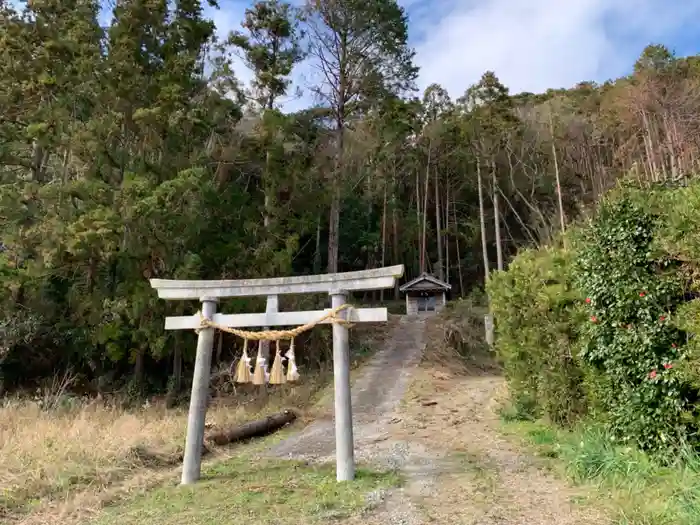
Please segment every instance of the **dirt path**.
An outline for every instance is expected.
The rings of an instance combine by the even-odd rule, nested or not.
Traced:
[[[402,422],[392,433],[392,439],[418,443],[430,449],[443,452],[443,469],[439,472],[435,491],[420,501],[424,522],[450,524],[491,525],[603,525],[609,522],[603,514],[575,503],[583,494],[548,472],[542,461],[529,455],[503,436],[498,428],[500,424],[496,411],[505,386],[502,378],[493,376],[467,377],[455,376],[446,371],[431,370],[421,367],[417,371],[406,405],[401,414]],[[426,399],[436,404],[424,407]]]
[[[425,321],[402,318],[384,349],[374,357],[353,386],[354,429],[357,461],[401,470],[407,480],[404,487],[391,493],[369,495],[374,509],[365,515],[346,521],[347,525],[417,525],[422,523],[481,525],[603,525],[608,522],[603,515],[573,503],[581,494],[547,472],[540,461],[524,453],[501,435],[496,411],[499,397],[504,391],[503,378],[494,376],[466,377],[418,364],[424,344]],[[320,461],[333,461],[334,437],[333,420],[317,420],[299,434],[283,442],[272,450],[273,455]]]
[[[419,361],[424,344],[425,322],[422,318],[414,319],[402,317],[387,340],[383,349],[376,354],[362,370],[360,376],[354,381],[352,389],[353,426],[356,452],[356,459],[362,461],[362,453],[369,448],[364,445],[373,443],[389,425],[393,417],[393,412],[404,396],[410,381],[412,371]],[[335,446],[334,423],[331,417],[316,420],[297,435],[283,441],[270,452],[277,457],[292,457],[310,460],[328,460],[333,458]],[[332,398],[327,409],[332,413]]]

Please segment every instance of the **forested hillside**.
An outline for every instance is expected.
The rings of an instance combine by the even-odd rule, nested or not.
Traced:
[[[191,362],[192,335],[164,333],[162,317],[197,305],[168,305],[151,291],[148,278],[240,278],[354,270],[405,263],[408,278],[424,269],[452,282],[454,295],[465,294],[482,282],[489,267],[501,268],[518,247],[546,242],[623,176],[655,181],[683,178],[695,170],[700,160],[700,64],[696,58],[675,59],[663,46],[648,46],[630,76],[600,85],[590,82],[541,94],[511,94],[491,71],[453,100],[438,84],[418,93],[405,14],[394,0],[356,1],[309,0],[301,12],[277,0],[258,1],[248,9],[241,31],[219,39],[199,0],[117,0],[108,27],[100,27],[98,0],[32,0],[23,12],[0,0],[0,225],[2,289],[1,306],[0,393],[70,369],[82,384],[96,390],[130,384],[138,389],[180,386],[182,369]],[[315,104],[292,115],[278,110],[281,99],[298,87]],[[304,60],[313,63],[319,78],[309,85],[292,86],[290,77]],[[237,79],[238,56],[255,72],[253,86],[243,86]],[[238,300],[223,305],[228,312],[261,306],[257,302]]]

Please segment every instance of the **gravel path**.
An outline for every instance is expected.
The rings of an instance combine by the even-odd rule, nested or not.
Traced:
[[[411,372],[419,361],[424,345],[425,320],[421,318],[411,318],[403,316],[386,341],[384,348],[376,354],[364,368],[352,387],[353,426],[356,460],[375,459],[367,456],[374,447],[367,446],[381,442],[394,416],[394,412],[404,395],[410,379]],[[328,460],[334,457],[335,442],[334,423],[332,418],[315,420],[298,434],[281,442],[271,450],[271,454],[278,457],[285,457],[309,460]],[[333,401],[331,397],[328,404],[331,411]]]
[[[419,525],[428,523],[446,525],[602,525],[609,523],[604,513],[573,503],[580,493],[550,474],[541,463],[502,435],[497,410],[505,385],[502,377],[491,375],[466,376],[429,364],[418,366],[425,344],[425,320],[403,317],[387,339],[385,346],[360,373],[353,385],[353,411],[356,461],[378,468],[394,468],[402,473],[406,481],[402,488],[385,493],[375,493],[368,496],[369,512],[342,521],[343,525]],[[316,420],[298,434],[283,441],[270,451],[273,456],[324,462],[334,462],[334,424],[332,418]]]
[[[396,414],[425,346],[425,319],[403,316],[386,341],[384,348],[376,354],[364,368],[352,387],[353,426],[356,461],[382,468],[398,469],[407,477],[407,483],[403,488],[388,494],[380,493],[369,495],[369,503],[379,509],[371,518],[385,525],[417,525],[424,523],[412,499],[426,495],[434,489],[439,457],[429,451],[420,444],[391,438],[392,430],[401,421]],[[334,462],[335,435],[333,419],[316,420],[298,434],[281,442],[270,451],[273,456],[323,462]],[[359,522],[365,524],[366,517]]]
[[[505,391],[504,378],[491,375],[465,377],[451,374],[449,370],[420,367],[417,371],[402,413],[402,421],[394,430],[392,438],[421,444],[430,450],[448,450],[449,461],[443,461],[436,478],[436,491],[412,499],[420,504],[422,515],[418,523],[480,525],[604,525],[610,522],[602,510],[576,502],[585,500],[585,491],[574,488],[552,474],[542,459],[534,457],[503,435],[497,411]],[[362,520],[363,525],[380,525],[381,521]],[[433,402],[428,406],[424,406],[427,399]]]

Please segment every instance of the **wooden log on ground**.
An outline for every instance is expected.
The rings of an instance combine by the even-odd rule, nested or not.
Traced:
[[[205,439],[205,443],[202,449],[202,457],[209,455],[214,450],[206,444],[211,443],[221,446],[257,437],[268,435],[282,428],[297,419],[297,414],[289,409],[259,420],[253,421],[231,429],[215,432]],[[142,446],[136,446],[128,451],[129,460],[141,463],[146,468],[162,468],[175,465],[182,462],[184,458],[182,453],[174,455],[151,450]]]
[[[214,444],[220,446],[249,439],[268,435],[282,428],[293,421],[297,418],[297,414],[289,409],[284,411],[259,420],[253,421],[234,428],[219,431],[212,434],[206,438],[206,441]]]

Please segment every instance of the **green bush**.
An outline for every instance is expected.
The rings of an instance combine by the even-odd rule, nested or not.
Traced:
[[[656,452],[672,452],[685,445],[699,446],[700,343],[695,336],[700,330],[700,299],[696,295],[700,272],[700,183],[685,187],[617,188],[602,201],[591,219],[570,229],[567,235],[568,249],[553,247],[522,251],[511,263],[507,271],[494,274],[487,288],[496,322],[496,349],[504,365],[512,400],[511,412],[523,417],[545,417],[554,423],[568,425],[585,415],[604,423],[610,436],[617,442]]]
[[[582,320],[581,313],[576,305],[580,298],[578,291],[573,287],[568,273],[570,266],[570,255],[561,249],[550,247],[537,250],[526,250],[520,253],[511,264],[507,272],[496,272],[487,285],[492,311],[496,320],[496,351],[503,364],[509,383],[513,407],[521,418],[546,417],[558,424],[571,424],[587,410],[583,388],[583,375],[573,351],[577,337],[576,329]]]
[[[662,218],[633,193],[624,192],[602,202],[595,217],[579,235],[574,264],[575,281],[586,297],[585,302],[589,318],[582,328],[581,359],[591,367],[592,386],[611,434],[623,443],[635,443],[643,449],[664,449],[685,439],[695,424],[689,414],[693,397],[686,380],[677,371],[684,356],[682,349],[685,337],[670,321],[684,296],[682,273],[662,253],[654,253],[653,242],[657,228]]]

